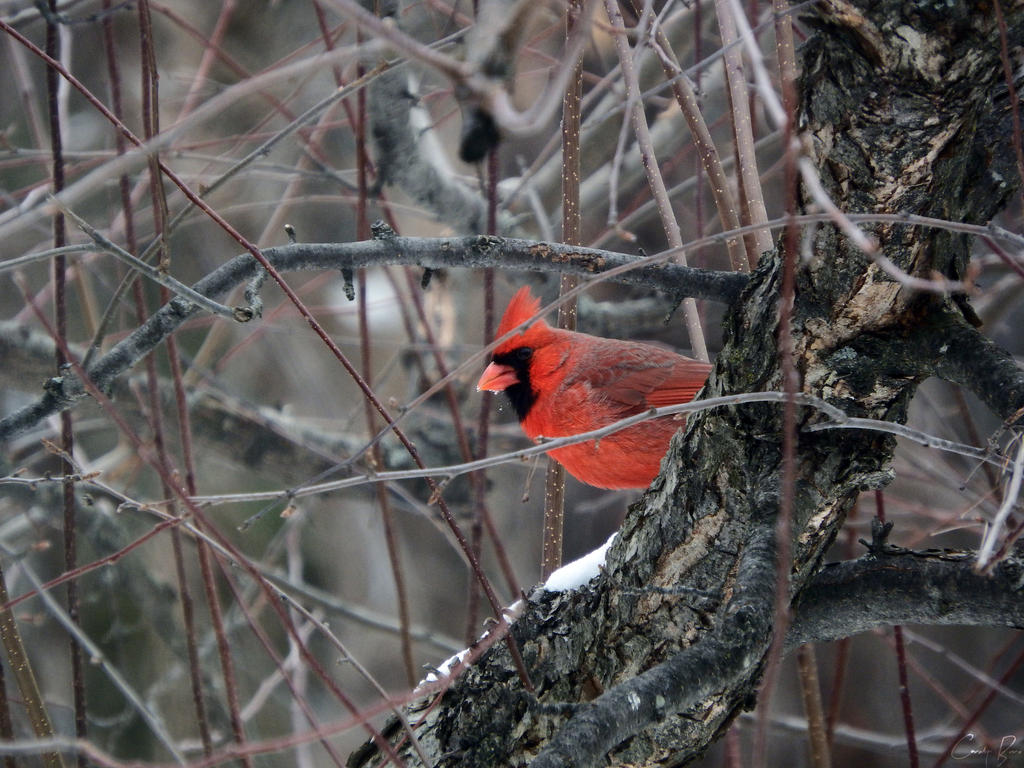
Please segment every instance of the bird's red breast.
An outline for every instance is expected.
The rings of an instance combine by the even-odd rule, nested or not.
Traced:
[[[689,402],[705,383],[711,366],[650,344],[602,338],[551,327],[541,318],[497,347],[477,386],[479,390],[504,391],[514,408],[528,438],[569,436],[596,429],[651,408]],[[671,437],[684,423],[671,417],[661,417],[632,426],[602,438],[549,451],[577,479],[600,488],[645,488],[657,474]],[[525,286],[513,297],[499,325],[498,337],[533,317],[541,304]]]

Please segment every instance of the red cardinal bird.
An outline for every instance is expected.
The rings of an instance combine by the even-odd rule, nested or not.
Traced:
[[[711,366],[653,345],[605,338],[550,327],[544,320],[539,320],[498,346],[478,382],[477,389],[506,393],[528,438],[561,437],[593,430],[654,407],[690,402],[705,382]],[[669,416],[646,421],[592,441],[556,449],[549,452],[571,474],[584,483],[607,489],[644,488],[657,474],[671,438],[684,423]],[[499,337],[536,314],[541,301],[533,297],[528,287],[521,288],[511,301],[496,333]]]

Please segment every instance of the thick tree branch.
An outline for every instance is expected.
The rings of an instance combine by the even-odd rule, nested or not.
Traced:
[[[1024,424],[1024,370],[1011,355],[958,316],[954,321],[927,330],[922,339],[935,351],[934,373],[941,378],[961,386],[973,393],[988,407],[1002,418],[1020,424]]]
[[[789,650],[805,642],[828,642],[883,626],[905,624],[1024,627],[1024,602],[1021,598],[1020,586],[1024,577],[1024,561],[1015,556],[1002,560],[990,576],[978,574],[974,568],[976,552],[916,551],[890,547],[881,555],[867,555],[856,560],[826,565],[800,597],[786,642]]]
[[[909,624],[1024,628],[1024,602],[1020,598],[1020,585],[1024,575],[1024,561],[1014,556],[1001,561],[990,576],[974,572],[975,552],[939,550],[912,550],[884,544],[879,551],[851,561],[827,564],[813,579],[794,608],[794,617],[785,642],[787,652],[807,642],[829,642],[883,626]],[[722,687],[733,683],[765,649],[771,625],[771,603],[773,543],[767,526],[742,554],[735,596],[724,610],[725,619],[718,630],[664,662],[611,689],[585,705],[552,704],[548,708],[571,710],[572,716],[530,767],[596,765],[614,746],[676,711],[693,707]],[[554,595],[540,590],[531,597],[534,607],[547,608]],[[605,587],[616,589],[603,578],[581,589],[591,594]],[[678,598],[694,602],[695,590],[679,587]]]
[[[670,714],[694,707],[703,699],[756,670],[771,638],[774,574],[774,515],[762,512],[740,557],[735,591],[717,628],[693,645],[631,679],[618,685],[579,709],[531,764],[531,768],[553,768],[594,765],[619,743]]]

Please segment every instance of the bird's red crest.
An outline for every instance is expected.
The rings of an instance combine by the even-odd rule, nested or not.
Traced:
[[[510,301],[497,330],[496,337],[500,337],[517,326],[527,321],[538,313],[541,303],[540,299],[533,296],[529,286],[523,286]],[[504,352],[506,347],[515,347],[522,343],[522,339],[518,335],[508,340],[496,349],[496,353]],[[546,323],[540,318],[531,328],[546,327]],[[524,335],[529,329],[522,331]]]

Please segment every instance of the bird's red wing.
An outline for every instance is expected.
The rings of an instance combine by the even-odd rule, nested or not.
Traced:
[[[711,368],[710,365],[693,360],[693,366],[680,373],[677,369],[670,378],[646,395],[647,406],[658,407],[690,402],[705,383]]]
[[[604,350],[594,349],[601,362],[587,367],[590,386],[609,400],[620,404],[633,413],[648,408],[689,402],[703,385],[710,370],[709,365],[651,345],[615,342],[613,347]]]

